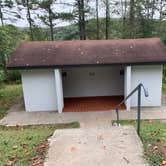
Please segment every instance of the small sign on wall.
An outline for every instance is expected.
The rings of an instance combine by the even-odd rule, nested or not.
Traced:
[[[89,72],[89,76],[95,76],[95,72]]]

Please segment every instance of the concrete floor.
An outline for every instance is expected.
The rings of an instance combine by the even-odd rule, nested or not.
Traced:
[[[142,144],[136,133],[134,127],[124,126],[122,127],[116,127],[97,129],[92,128],[88,129],[76,129],[56,130],[54,134],[50,139],[50,146],[44,166],[111,166],[148,166],[148,164],[143,158],[143,149]]]
[[[102,127],[110,127],[112,123],[113,120],[116,120],[116,116],[115,111],[107,111],[87,112],[68,112],[60,114],[54,111],[52,112],[25,112],[22,106],[22,104],[17,104],[10,109],[8,114],[1,120],[0,121],[0,125],[14,126],[17,125],[25,125],[46,124],[65,123],[77,121],[80,122],[81,127],[85,127],[83,128],[90,127],[97,127],[95,126]],[[163,107],[151,108],[142,108],[141,119],[166,119],[166,106],[161,106]],[[120,120],[125,120],[136,119],[137,117],[137,113],[134,109],[130,111],[121,111],[120,114]]]

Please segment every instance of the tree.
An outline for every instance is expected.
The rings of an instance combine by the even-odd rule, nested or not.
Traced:
[[[12,21],[10,20],[14,21],[16,19],[20,19],[21,17],[18,11],[14,10],[11,10],[16,7],[14,2],[16,1],[10,0],[0,0],[0,15],[1,25],[4,26],[6,20],[9,21],[7,20]]]
[[[1,26],[0,29],[0,66],[3,70],[6,75],[7,75],[7,70],[6,65],[12,52],[15,50],[21,37],[20,38],[20,33],[18,31],[14,26],[9,25],[7,26]]]
[[[104,2],[105,8],[105,39],[109,39],[110,27],[110,4],[109,0],[105,0]]]
[[[56,4],[57,6],[56,2],[55,4],[56,0],[43,0],[38,3],[39,7],[44,13],[43,15],[39,15],[40,20],[47,26],[49,27],[50,31],[50,37],[53,42],[54,38],[54,28],[56,24],[56,22],[54,21],[61,20],[71,20],[73,17],[71,13],[61,12],[60,13],[56,12]]]
[[[166,17],[166,0],[158,0],[157,9],[157,10],[159,13],[159,22],[158,31],[158,35],[161,36],[163,31],[164,28],[165,30],[165,26],[161,25],[163,24],[163,21]],[[165,34],[164,35],[165,37]]]
[[[127,14],[128,4],[127,0],[123,0],[125,1],[121,1],[122,9],[122,21],[123,19],[122,24],[122,38],[126,38],[126,34],[127,26],[126,21],[127,23]]]
[[[0,13],[1,25],[3,26],[4,25],[4,21],[2,9],[3,8],[2,3],[2,1],[0,1]]]
[[[34,39],[33,31],[34,27],[34,20],[32,18],[31,14],[31,10],[33,10],[33,5],[34,5],[38,2],[35,0],[17,0],[16,3],[17,1],[17,5],[19,5],[23,6],[23,10],[25,7],[26,11],[27,14],[26,15],[28,23],[29,23],[30,35],[32,42]]]
[[[130,30],[129,29],[130,33],[130,38],[134,38],[135,36],[135,0],[130,0],[130,4],[129,19],[129,28]]]
[[[96,39],[99,39],[99,13],[98,8],[99,10],[99,5],[98,0],[96,0]]]
[[[85,25],[86,27],[85,22],[85,11],[84,0],[76,0],[78,1],[74,4],[77,6],[78,10],[78,19],[79,17],[78,21],[79,29],[80,40],[86,40],[86,32]]]
[[[55,2],[55,0],[44,0],[40,2],[39,3],[39,7],[45,11],[45,14],[41,16],[40,17],[40,18],[45,25],[49,26],[50,30],[50,35],[52,42],[54,39],[54,34],[53,30],[54,26],[54,22],[53,24],[54,19],[56,19],[56,16],[54,12],[53,11],[52,7]]]
[[[8,58],[7,56],[10,51],[10,48],[7,46],[9,46],[9,42],[13,39],[11,38],[10,37],[4,29],[4,28],[1,27],[0,30],[0,44],[1,42],[0,47],[0,65],[2,68],[5,74],[7,73],[6,64]]]
[[[88,3],[89,3],[89,0],[75,0],[74,5],[73,4],[74,9],[72,13],[73,15],[73,20],[75,20],[78,26],[80,40],[86,40],[87,36],[87,24],[86,26],[87,21],[86,18],[87,16],[90,12],[90,7]]]

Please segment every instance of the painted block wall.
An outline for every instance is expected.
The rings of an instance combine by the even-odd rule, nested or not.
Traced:
[[[26,71],[21,71],[22,79],[23,90],[24,96],[25,107],[26,111],[53,111],[57,110],[57,105],[56,88],[55,83],[54,70],[28,70]]]
[[[131,69],[131,90],[133,90],[139,83],[143,83],[144,85],[147,89],[149,93],[149,97],[147,98],[145,98],[145,97],[142,90],[142,106],[160,106],[161,104],[162,86],[162,65],[151,65],[147,66],[132,66]],[[131,99],[131,106],[133,106],[133,107],[137,105],[137,95],[135,94]]]
[[[125,66],[124,75],[124,96],[125,98],[130,94],[131,90],[131,66]],[[131,103],[130,98],[127,98],[129,99],[125,102],[127,111],[130,111]]]
[[[65,71],[66,75],[62,77],[63,83],[63,89],[64,97],[77,97],[96,96],[111,96],[124,95],[124,75],[120,75],[120,73],[121,67],[117,66],[113,66],[111,67],[102,67],[74,68],[68,69],[61,71],[64,73]]]
[[[62,81],[62,77],[61,70],[57,69],[54,70],[55,79],[56,93],[57,104],[58,112],[61,113],[62,113],[64,106],[63,92]]]

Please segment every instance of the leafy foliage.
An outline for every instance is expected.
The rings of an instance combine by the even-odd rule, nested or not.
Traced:
[[[2,78],[0,79],[1,81],[4,80],[4,82],[7,78],[8,77],[7,72],[6,65],[9,60],[10,57],[13,52],[17,47],[19,43],[19,42],[23,37],[23,35],[19,32],[17,28],[11,25],[7,25],[9,26],[1,26],[0,29],[0,70],[2,70],[1,73]],[[12,73],[11,71],[10,73]]]
[[[10,85],[4,86],[6,85],[1,85],[0,90],[0,119],[3,118],[4,115],[6,115],[7,111],[11,106],[19,101],[22,96],[22,89],[21,85]]]
[[[166,34],[165,34],[161,37],[163,41],[166,45]]]
[[[16,1],[10,0],[0,0],[0,17],[1,25],[3,26],[5,23],[5,21],[16,21],[16,20],[21,18],[20,13],[16,10],[12,10],[15,6],[16,8],[16,4],[14,2]]]

